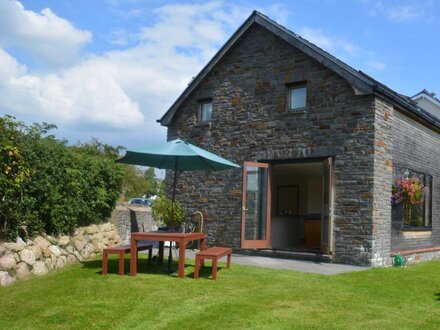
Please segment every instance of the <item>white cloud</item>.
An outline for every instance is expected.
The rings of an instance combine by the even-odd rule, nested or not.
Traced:
[[[312,28],[308,27],[304,27],[299,31],[299,35],[303,38],[312,43],[322,48],[327,51],[332,52],[336,50],[337,43],[324,34],[321,29]]]
[[[398,6],[394,6],[388,9],[386,13],[387,17],[391,20],[396,22],[400,22],[409,21],[415,20],[423,16],[423,10],[420,6],[406,5],[402,5]]]
[[[162,49],[170,49],[177,53],[180,50],[184,49],[201,62],[207,62],[227,38],[230,33],[231,26],[234,26],[244,19],[245,15],[234,6],[226,7],[219,1],[214,1],[202,4],[178,4],[166,5],[155,10],[157,17],[157,22],[152,26],[141,29],[141,39],[148,44],[154,45]]]
[[[27,70],[26,66],[21,64],[15,59],[2,49],[0,47],[0,81],[7,81],[9,78],[25,74]]]
[[[357,0],[358,3],[368,7],[367,12],[371,17],[384,16],[387,20],[398,23],[413,21],[416,21],[422,19],[429,22],[432,18],[432,14],[430,8],[432,7],[433,1],[410,1],[406,0],[400,1],[392,0],[394,1],[366,0]]]
[[[340,38],[332,37],[327,35],[320,29],[305,27],[300,30],[299,35],[303,38],[331,53],[339,54],[341,56],[348,54],[354,56],[360,51],[359,47],[348,41]]]
[[[48,8],[42,10],[40,14],[24,9],[23,5],[18,1],[4,0],[0,0],[0,47],[19,47],[27,51],[38,61],[48,66],[61,66],[71,64],[78,60],[79,53],[84,45],[91,41],[92,36],[90,32],[76,29],[70,22],[56,15]]]
[[[136,140],[143,144],[148,144],[148,140],[156,141],[165,138],[165,129],[155,122],[162,115],[189,83],[192,77],[197,74],[232,32],[250,13],[232,5],[226,5],[216,1],[198,5],[190,4],[167,5],[157,9],[157,21],[139,31],[139,45],[124,50],[110,51],[102,55],[84,58],[79,62],[69,67],[58,69],[50,73],[36,73],[22,65],[4,50],[0,52],[0,64],[9,63],[0,67],[0,109],[6,113],[19,116],[19,120],[54,122],[69,140],[88,139],[91,135],[100,137],[107,143],[122,144],[121,136],[125,136],[123,143],[134,144],[130,139]],[[39,19],[27,22],[27,28],[32,30],[39,26],[39,20],[45,17],[23,9],[18,3],[14,2],[21,10],[21,14]],[[48,50],[52,51],[54,57],[58,52],[58,41],[54,38],[45,40]],[[69,34],[77,35],[78,30],[70,29],[63,37],[68,40],[75,40]],[[5,43],[10,41],[12,33],[3,33]],[[53,21],[64,20],[51,13]],[[27,51],[34,51],[32,46],[38,50],[38,46],[28,45]],[[75,46],[80,47],[81,42],[77,42]],[[65,21],[68,27],[73,25]],[[123,37],[119,43],[124,43]]]
[[[359,62],[365,66],[373,69],[376,71],[381,71],[385,70],[386,66],[384,62],[377,59],[375,53],[364,49],[346,40],[340,38],[327,35],[320,29],[318,29],[307,27],[300,29],[299,35],[305,39],[311,42],[327,51],[338,58],[348,62]]]
[[[129,31],[122,29],[115,29],[110,32],[107,38],[110,44],[121,46],[125,46],[129,44],[130,43],[138,41],[138,37],[137,34],[129,32]]]
[[[371,60],[366,63],[370,68],[371,68],[377,71],[384,71],[386,67],[386,65],[385,63],[380,61]]]
[[[0,51],[0,63],[1,67],[0,74],[2,92],[0,98],[0,108],[5,110],[9,113],[28,115],[32,114],[36,120],[49,121],[71,127],[81,125],[98,127],[103,126],[115,129],[131,129],[137,126],[144,118],[137,104],[131,100],[111,75],[89,62],[73,67],[58,74],[36,75],[30,73],[5,52]],[[7,66],[3,66],[4,63],[15,64],[12,66]]]

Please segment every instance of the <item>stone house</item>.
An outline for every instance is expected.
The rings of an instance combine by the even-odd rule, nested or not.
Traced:
[[[391,264],[393,253],[402,252],[420,261],[440,255],[440,151],[440,119],[419,107],[411,98],[399,94],[360,71],[356,70],[255,10],[197,76],[158,122],[167,127],[169,140],[179,137],[242,165],[242,169],[217,172],[183,172],[179,180],[179,199],[189,211],[202,210],[206,216],[205,227],[209,244],[227,245],[243,252],[285,254],[292,257],[314,257],[343,263],[378,266]],[[419,177],[426,187],[426,194],[410,219],[404,216],[402,205],[391,206],[392,187],[396,177]]]

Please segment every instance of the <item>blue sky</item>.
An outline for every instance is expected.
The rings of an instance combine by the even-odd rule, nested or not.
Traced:
[[[28,123],[44,121],[58,125],[56,136],[68,139],[71,143],[90,140],[92,136],[111,144],[135,148],[164,141],[167,131],[156,122],[195,76],[245,19],[256,9],[308,40],[316,44],[355,68],[363,71],[398,92],[411,96],[424,89],[440,94],[440,46],[440,0],[414,1],[373,0],[231,1],[151,1],[129,0],[22,1],[0,0],[0,114],[8,114]]]

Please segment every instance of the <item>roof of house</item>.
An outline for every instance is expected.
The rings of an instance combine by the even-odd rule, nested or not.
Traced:
[[[430,92],[425,89],[422,90],[422,91],[411,97],[411,99],[415,101],[421,98],[424,98],[428,100],[432,103],[440,107],[440,100],[437,98],[435,93]]]
[[[170,123],[176,112],[181,105],[185,100],[196,88],[223,57],[249,28],[257,23],[298,49],[302,51],[323,65],[331,69],[347,81],[352,87],[357,95],[375,94],[382,97],[401,108],[409,114],[414,115],[439,129],[440,129],[440,119],[419,107],[416,104],[411,98],[398,93],[364,73],[353,68],[322,49],[299,36],[256,10],[249,17],[228,40],[223,46],[200,72],[191,82],[163,116],[158,121],[161,125],[166,126]]]

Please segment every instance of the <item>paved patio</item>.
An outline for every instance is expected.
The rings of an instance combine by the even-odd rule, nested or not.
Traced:
[[[358,271],[362,271],[370,269],[370,267],[364,267],[332,263],[308,261],[302,260],[297,260],[278,258],[255,256],[250,256],[239,254],[232,254],[232,264],[238,264],[266,268],[290,270],[302,272],[326,275],[333,275]],[[194,259],[195,251],[187,249],[186,252],[186,258],[190,259]],[[177,250],[174,250],[173,254],[173,258],[177,259]],[[165,250],[165,260],[168,255],[168,247]]]

